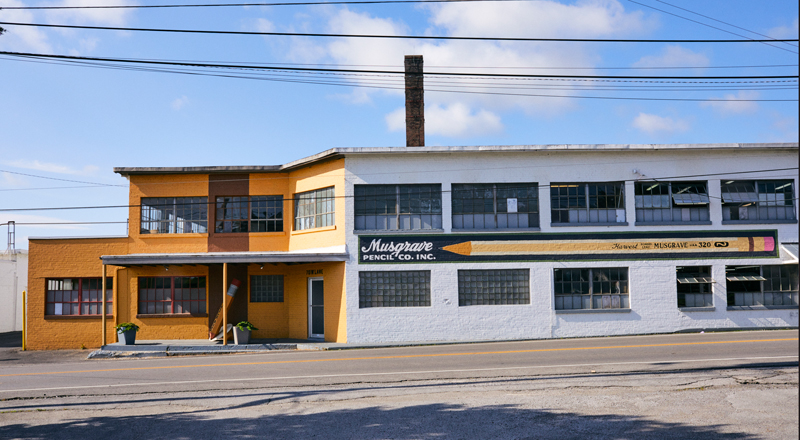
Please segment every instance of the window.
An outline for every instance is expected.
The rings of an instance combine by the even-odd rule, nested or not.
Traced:
[[[590,223],[625,223],[624,184],[618,181],[617,183],[557,183],[551,185],[551,215],[553,224]]]
[[[721,184],[723,221],[757,222],[762,221],[789,221],[796,220],[793,197],[792,180],[767,180],[765,181],[726,181]]]
[[[238,232],[272,232],[283,231],[283,196],[243,196],[239,197],[216,197],[216,226],[215,231],[219,233]]]
[[[711,266],[686,266],[676,268],[677,284],[677,295],[678,307],[712,307],[712,284],[714,281],[711,276]]]
[[[169,197],[165,198],[141,198],[141,222],[140,233],[145,234],[178,233],[207,233],[207,197]]]
[[[635,189],[636,223],[661,222],[669,223],[676,222],[709,222],[709,199],[705,182],[636,182]]]
[[[250,302],[284,302],[284,275],[254,275],[250,277]]]
[[[630,308],[628,286],[628,268],[597,268],[595,269],[554,269],[555,305],[556,310],[585,309],[625,309]]]
[[[359,308],[384,307],[418,307],[431,305],[430,284],[430,271],[361,271],[359,275]]]
[[[295,194],[295,230],[302,230],[335,225],[334,208],[334,187],[321,189]]]
[[[515,269],[513,270],[458,270],[458,279],[459,306],[486,305],[505,305],[530,304],[530,296],[529,269]]]
[[[727,296],[728,306],[798,306],[798,264],[787,264],[786,265],[750,266],[726,266]]]
[[[206,314],[206,277],[139,277],[138,314]]]
[[[46,284],[46,302],[45,315],[95,315],[100,316],[102,305],[102,278],[66,278],[64,279],[47,279]],[[113,282],[112,278],[106,277],[106,315],[113,315]]]
[[[442,228],[441,184],[420,184],[418,185],[355,185],[355,230],[426,230]]]
[[[452,193],[453,229],[494,229],[517,228],[539,228],[538,193],[538,185],[534,183],[512,183],[508,184],[452,184]]]

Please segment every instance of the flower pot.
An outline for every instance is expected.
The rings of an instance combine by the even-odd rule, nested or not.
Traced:
[[[249,342],[251,330],[241,330],[235,326],[233,327],[234,337],[234,341],[236,345],[242,345],[250,343]]]
[[[125,345],[135,345],[135,340],[137,331],[132,329],[127,331],[121,331],[117,333],[118,335],[119,342]]]

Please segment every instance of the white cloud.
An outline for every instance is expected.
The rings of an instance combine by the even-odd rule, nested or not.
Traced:
[[[664,117],[652,114],[640,113],[633,121],[634,127],[646,133],[653,135],[669,135],[688,131],[690,127],[688,120],[675,119],[668,117]]]
[[[462,103],[455,103],[447,106],[437,105],[430,105],[425,107],[425,135],[437,135],[460,138],[502,132],[504,128],[499,116],[486,110],[474,111]],[[399,108],[385,116],[389,131],[400,131],[405,129],[405,108]]]
[[[72,168],[66,165],[51,163],[41,162],[37,160],[30,160],[20,159],[15,161],[6,161],[5,164],[18,168],[34,170],[60,174],[81,175],[92,174],[98,170],[98,167],[93,165],[86,165],[80,170]]]
[[[707,56],[679,46],[667,46],[660,55],[648,56],[643,57],[632,65],[634,67],[706,67],[711,64]]]
[[[596,65],[600,59],[590,46],[571,43],[550,43],[546,44],[478,41],[435,41],[349,38],[339,39],[315,47],[307,41],[295,40],[290,49],[289,57],[299,62],[332,62],[342,65],[377,66],[381,69],[403,71],[403,55],[423,54],[427,72],[447,72],[446,66],[459,66],[454,70],[480,73],[497,72],[492,66],[505,66],[511,72],[560,74],[575,72],[552,68]],[[641,32],[653,27],[640,12],[627,13],[618,0],[583,0],[571,5],[551,1],[488,3],[452,3],[422,8],[430,13],[428,34],[456,36],[500,35],[538,37],[609,37]],[[573,98],[503,96],[502,93],[548,94],[548,90],[523,88],[531,86],[544,87],[554,85],[551,81],[543,85],[533,81],[515,81],[438,78],[426,78],[425,100],[431,111],[478,121],[483,129],[470,132],[476,134],[485,129],[497,130],[501,128],[500,116],[504,111],[521,110],[527,113],[550,116],[570,110],[577,105]],[[347,34],[374,34],[401,35],[410,33],[407,25],[400,21],[352,11],[346,8],[327,8],[329,32]],[[402,97],[404,86],[401,78],[390,79],[380,78],[390,89],[358,88],[347,98],[356,103],[367,103],[377,92]],[[556,84],[561,90],[549,92],[558,95],[580,94],[571,83]],[[376,78],[357,77],[350,80],[363,85],[376,85]],[[465,128],[455,130],[442,126],[434,130],[440,133],[470,133]],[[453,85],[458,90],[480,93],[451,93],[443,90],[453,90]],[[436,120],[427,115],[426,128]],[[386,122],[395,121],[396,116],[390,113]],[[585,75],[593,74],[592,70],[584,70]],[[531,70],[534,65],[541,70]]]
[[[440,4],[429,8],[433,11],[432,23],[447,29],[449,35],[476,36],[492,36],[501,35],[513,37],[558,37],[581,38],[627,34],[645,30],[646,22],[641,12],[626,13],[621,3],[615,0],[581,0],[572,5],[566,5],[555,1],[492,3],[462,3]]]
[[[10,51],[29,51],[39,53],[52,53],[53,51],[44,32],[35,27],[3,25],[7,32],[0,36],[0,49]],[[3,10],[2,15],[3,21],[27,23],[35,22],[33,14],[29,11],[23,10]],[[6,0],[2,2],[4,7],[17,7],[26,6],[23,2],[16,0]]]
[[[119,26],[124,25],[131,14],[131,10],[125,9],[74,9],[70,10],[50,10],[45,14],[48,20],[52,23],[66,23],[79,22],[83,24],[87,23],[91,23],[112,26]],[[52,5],[55,6],[93,6],[116,5],[135,5],[136,3],[132,1],[120,0],[63,0]]]
[[[172,101],[171,105],[172,109],[178,111],[180,110],[189,103],[189,98],[184,95]]]
[[[719,101],[705,101],[701,103],[701,107],[709,107],[718,112],[726,115],[748,113],[754,113],[758,108],[758,103],[751,101],[741,101],[744,100],[750,100],[759,98],[760,94],[756,91],[739,91],[736,95],[730,94],[721,97]]]
[[[772,38],[783,39],[798,38],[798,18],[795,18],[790,26],[782,26],[773,28],[767,31],[767,35],[771,36]]]
[[[3,178],[3,182],[7,187],[16,188],[20,188],[26,186],[26,181],[23,177],[12,174],[7,172],[2,173]]]

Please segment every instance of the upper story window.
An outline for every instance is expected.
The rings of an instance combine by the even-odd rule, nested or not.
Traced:
[[[64,315],[101,315],[102,305],[102,278],[65,278],[63,279],[47,279],[46,287],[45,315],[51,316]],[[106,277],[106,315],[113,314],[113,278]]]
[[[709,199],[705,182],[636,182],[635,189],[636,223],[642,223],[705,222],[709,221]]]
[[[207,197],[168,197],[164,198],[141,198],[141,216],[140,233],[145,234],[178,233],[207,233],[207,216],[208,206]]]
[[[240,232],[274,232],[283,231],[283,196],[242,196],[238,197],[216,197],[216,225],[215,229],[217,233]]]
[[[334,187],[329,187],[295,194],[295,230],[302,230],[335,225]]]
[[[498,183],[496,184],[452,184],[452,216],[454,229],[494,229],[517,228],[539,228],[538,187],[537,183]]]
[[[566,224],[597,223],[604,224],[625,223],[624,182],[608,182],[606,183],[555,183],[551,185],[551,216],[553,225]]]
[[[409,185],[355,185],[355,230],[419,230],[442,229],[441,184],[411,184]]]
[[[757,222],[766,221],[787,221],[796,220],[795,209],[793,197],[793,184],[791,180],[762,180],[760,181],[723,181],[721,186],[723,221]]]

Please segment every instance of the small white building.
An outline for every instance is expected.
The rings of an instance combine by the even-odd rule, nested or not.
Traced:
[[[570,145],[335,149],[318,156],[344,156],[346,188],[344,202],[347,247],[346,280],[347,341],[351,343],[411,341],[504,340],[657,333],[709,329],[798,327],[797,193],[798,177],[798,143],[784,144],[608,145]]]
[[[27,251],[23,250],[15,250],[0,253],[0,333],[2,333],[22,330],[22,292],[27,289],[27,279],[28,257]]]

